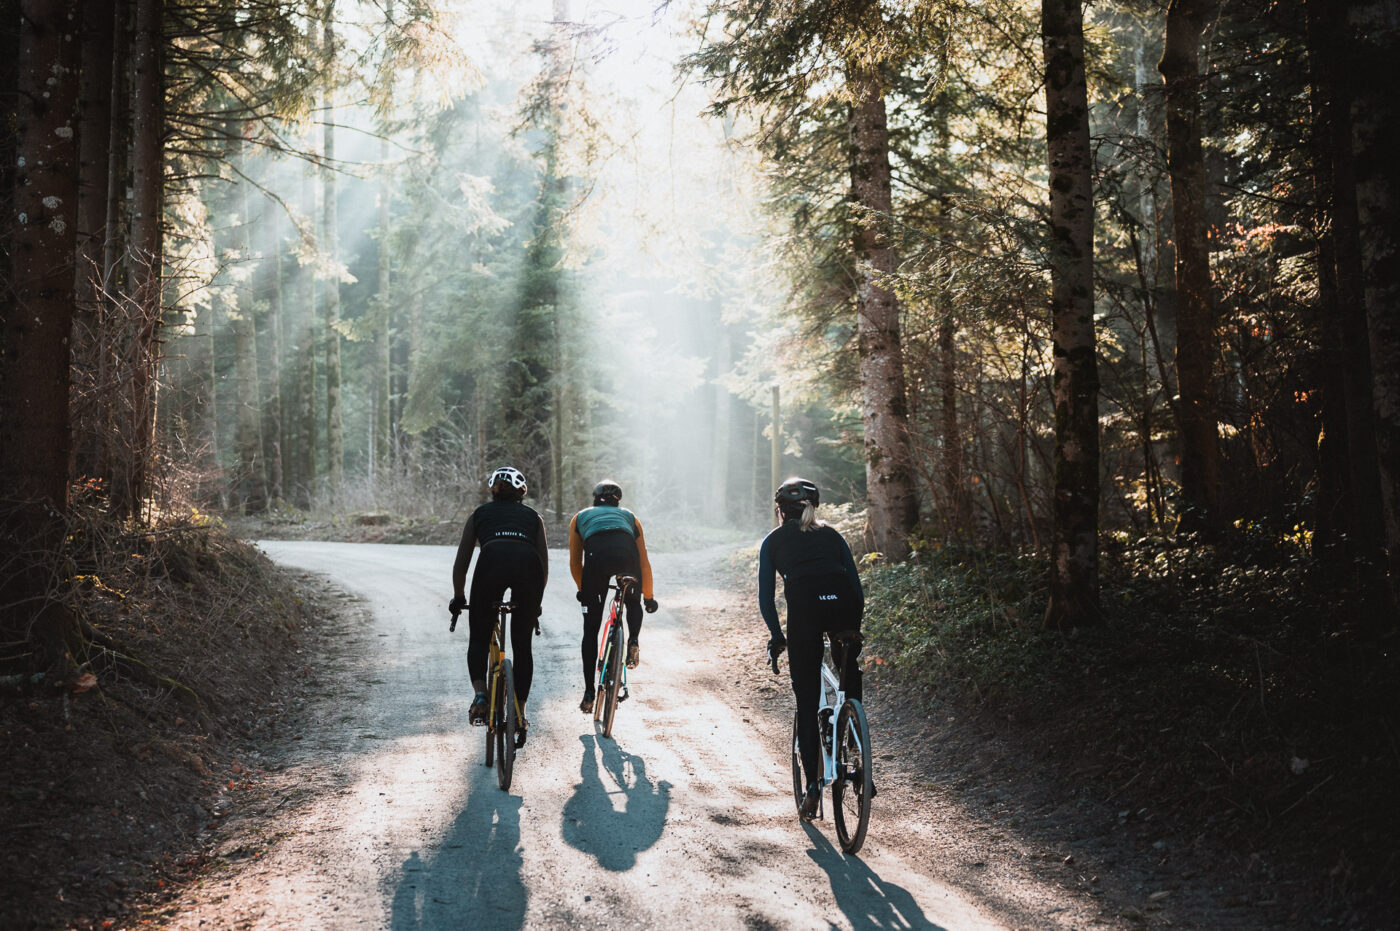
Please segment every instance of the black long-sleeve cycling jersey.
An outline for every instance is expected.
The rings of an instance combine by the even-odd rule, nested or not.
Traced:
[[[779,637],[782,633],[775,601],[776,588],[775,575],[781,575],[787,587],[804,579],[844,574],[848,579],[860,613],[863,613],[864,597],[859,575],[851,551],[841,534],[831,527],[822,525],[803,531],[797,519],[790,519],[768,534],[759,549],[758,590],[760,612],[772,636]]]
[[[548,553],[544,522],[537,512],[520,502],[507,500],[495,500],[482,505],[475,510],[465,524],[452,570],[454,594],[464,595],[467,569],[471,561],[474,547],[478,544],[483,548],[492,543],[512,540],[527,544],[533,548],[540,562],[546,584],[548,577]]]

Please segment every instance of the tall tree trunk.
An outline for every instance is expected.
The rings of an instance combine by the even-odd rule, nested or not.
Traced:
[[[338,174],[335,164],[335,117],[332,85],[328,76],[323,109],[324,116],[323,233],[321,247],[326,264],[331,270],[325,283],[325,350],[327,469],[328,490],[332,500],[339,494],[343,481],[344,441],[341,399],[340,334],[340,293],[341,279],[338,246]],[[334,6],[332,1],[326,5],[323,39],[327,61],[333,61],[336,51],[333,22]]]
[[[713,357],[715,376],[713,382],[715,404],[711,461],[710,501],[712,509],[711,519],[722,525],[729,521],[730,489],[730,451],[732,411],[731,392],[723,380],[730,374],[731,362],[730,332],[723,320],[723,309],[721,301],[715,299],[716,343]]]
[[[912,477],[899,306],[896,296],[879,279],[896,271],[896,255],[886,232],[892,210],[889,140],[885,98],[877,74],[853,67],[847,79],[854,99],[850,113],[850,198],[855,216],[853,243],[857,277],[856,298],[857,328],[868,505],[868,534],[873,549],[896,561],[909,555],[908,537],[918,521],[918,504]]]
[[[1045,62],[1050,214],[1051,299],[1055,433],[1054,511],[1046,624],[1055,630],[1094,623],[1099,619],[1097,544],[1099,483],[1098,384],[1093,298],[1093,237],[1092,166],[1084,57],[1082,8],[1078,0],[1042,0],[1042,31]]]
[[[261,425],[262,404],[260,398],[257,335],[254,295],[245,288],[238,293],[231,317],[235,340],[236,386],[237,404],[235,422],[238,457],[237,490],[238,501],[245,513],[261,513],[267,509],[267,496]],[[238,208],[229,212],[237,232],[234,238],[237,264],[252,262],[249,202],[246,185],[240,182],[231,193],[230,202]],[[242,126],[232,122],[227,128],[231,144],[228,156],[231,161],[242,161]]]
[[[423,326],[423,290],[414,286],[408,300],[402,355],[402,370],[400,376],[401,393],[398,399],[398,408],[400,415],[406,406],[411,388],[415,383]],[[418,457],[418,436],[404,432],[401,438],[403,459],[407,473],[416,479],[419,462]]]
[[[951,320],[945,319],[938,324],[938,388],[940,400],[940,429],[942,444],[942,481],[945,513],[942,517],[948,536],[953,539],[960,539],[968,530],[965,524],[967,510],[963,484],[962,438],[957,400],[956,328]]]
[[[163,7],[161,0],[136,0],[134,34],[131,49],[132,85],[132,167],[131,224],[126,259],[129,294],[125,321],[130,337],[120,361],[125,370],[128,411],[124,422],[118,424],[119,444],[111,488],[113,513],[123,517],[138,518],[148,487],[155,412],[155,371],[158,349],[156,338],[160,317],[162,261],[161,230],[164,184],[164,86],[161,62]]]
[[[389,152],[387,140],[382,140],[380,148],[381,174],[379,197],[378,281],[376,289],[374,363],[370,368],[372,381],[372,401],[375,436],[373,456],[375,465],[386,475],[389,468],[392,437],[392,419],[390,413],[391,347],[391,311],[392,301],[390,293],[391,258],[391,190],[388,180],[388,162]]]
[[[299,315],[297,355],[297,440],[295,458],[297,465],[297,482],[293,489],[296,506],[305,510],[312,508],[319,478],[317,470],[318,426],[317,406],[318,300],[317,278],[313,266],[302,265],[298,272],[301,311]],[[316,215],[315,182],[309,171],[303,178],[303,199],[309,218]]]
[[[79,73],[76,0],[21,0],[17,76],[13,210],[7,221],[11,300],[0,323],[0,539],[0,635],[7,643],[30,641],[40,644],[47,662],[62,660],[66,645],[76,639],[76,621],[50,593],[51,574],[60,566],[69,475],[69,370],[74,301],[78,192],[77,111]]]
[[[1352,0],[1347,22],[1351,37],[1345,62],[1352,83],[1351,110],[1352,147],[1364,301],[1372,364],[1374,420],[1381,499],[1386,536],[1391,600],[1390,630],[1400,615],[1400,361],[1400,233],[1400,167],[1393,142],[1400,111],[1394,88],[1395,63],[1400,59],[1400,17],[1394,0]]]
[[[1361,569],[1361,583],[1369,589],[1378,582],[1385,535],[1382,512],[1371,389],[1371,363],[1364,304],[1355,181],[1351,150],[1350,93],[1345,84],[1338,46],[1343,15],[1336,0],[1307,0],[1306,8],[1312,104],[1315,122],[1315,154],[1320,233],[1318,254],[1321,309],[1319,324],[1324,345],[1323,374],[1327,381],[1323,447],[1324,467],[1340,458],[1341,479],[1339,529],[1345,531],[1344,550],[1349,562]],[[1340,405],[1342,418],[1334,413]]]
[[[241,307],[232,315],[237,379],[236,444],[238,451],[237,499],[245,513],[261,513],[267,506],[261,430],[261,404],[259,398],[256,325],[251,308]]]
[[[94,475],[112,476],[112,453],[119,419],[124,413],[123,405],[111,402],[120,392],[119,372],[115,351],[123,341],[118,331],[123,315],[117,313],[116,296],[125,292],[127,284],[123,259],[129,238],[129,205],[126,199],[130,164],[130,146],[133,129],[130,110],[132,101],[129,55],[133,29],[133,0],[116,0],[113,23],[114,47],[110,71],[112,87],[107,171],[105,217],[106,238],[103,247],[102,263],[104,300],[99,309],[95,380],[98,394],[109,400],[101,405]]]
[[[1309,40],[1315,47],[1314,61],[1323,70],[1316,75],[1330,138],[1327,197],[1331,205],[1331,236],[1334,255],[1338,332],[1346,412],[1346,435],[1351,507],[1349,522],[1354,554],[1362,567],[1374,567],[1371,575],[1377,579],[1385,542],[1372,396],[1371,348],[1367,328],[1362,279],[1362,266],[1350,108],[1351,92],[1343,76],[1348,73],[1339,56],[1339,33],[1343,12],[1335,0],[1327,0],[1321,6],[1308,2]]]
[[[1154,301],[1158,275],[1156,240],[1157,218],[1157,203],[1155,186],[1145,172],[1140,180],[1137,195],[1139,215],[1139,221],[1143,229],[1141,248],[1141,261],[1148,286],[1150,300]],[[1135,121],[1135,130],[1138,137],[1144,144],[1155,138],[1150,119],[1147,89],[1155,84],[1147,56],[1146,35],[1142,34],[1135,48],[1134,71],[1137,93],[1137,109]]]
[[[1217,415],[1214,396],[1213,367],[1218,352],[1215,309],[1212,293],[1206,204],[1206,179],[1200,124],[1201,96],[1200,45],[1216,0],[1171,0],[1167,13],[1163,56],[1158,67],[1164,79],[1167,127],[1167,159],[1170,178],[1174,228],[1176,290],[1178,298],[1176,359],[1180,402],[1177,408],[1181,446],[1181,488],[1185,506],[1183,527],[1212,531],[1220,520],[1219,499],[1220,483]]]
[[[279,506],[284,496],[284,471],[282,451],[285,447],[282,380],[284,300],[282,274],[282,215],[278,209],[272,222],[265,222],[268,248],[262,262],[264,266],[270,264],[271,290],[265,322],[262,358],[266,359],[262,381],[266,389],[262,415],[262,432],[270,502]]]
[[[79,94],[77,239],[76,288],[72,350],[71,411],[74,438],[70,449],[73,475],[101,476],[102,397],[96,377],[100,369],[104,245],[107,237],[108,152],[112,144],[112,119],[114,43],[114,26],[125,26],[118,18],[116,0],[90,0],[82,9],[81,77]]]

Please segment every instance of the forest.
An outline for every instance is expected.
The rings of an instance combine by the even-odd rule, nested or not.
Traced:
[[[481,480],[499,464],[521,468],[550,530],[561,529],[605,475],[677,546],[772,526],[771,488],[792,473],[821,485],[824,510],[855,545],[872,602],[872,653],[911,683],[944,678],[975,694],[1028,703],[1084,702],[1076,722],[1107,717],[1153,653],[1201,698],[1173,696],[1169,710],[1226,717],[1242,758],[1332,759],[1340,778],[1327,792],[1369,798],[1400,766],[1394,716],[1400,588],[1400,165],[1395,142],[1400,13],[1394,0],[1137,0],[1091,5],[1075,0],[655,0],[604,8],[578,0],[508,4],[415,0],[3,0],[0,83],[9,131],[0,136],[0,674],[10,690],[92,674],[164,681],[85,608],[117,555],[221,521],[460,521],[487,494]],[[1256,781],[1250,816],[1280,812],[1309,791],[1283,770]]]

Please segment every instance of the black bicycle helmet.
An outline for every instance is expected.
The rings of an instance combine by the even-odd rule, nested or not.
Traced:
[[[814,506],[819,505],[819,488],[809,480],[797,477],[791,477],[784,481],[775,492],[774,500],[779,506],[800,504],[804,502],[809,502]]]
[[[602,499],[611,499],[615,502],[620,502],[622,495],[622,490],[619,484],[612,480],[608,479],[604,479],[595,485],[592,494],[595,501],[596,502]]]
[[[512,467],[501,467],[492,472],[486,483],[494,496],[513,497],[517,500],[523,499],[528,490],[528,486],[525,476],[518,470]]]

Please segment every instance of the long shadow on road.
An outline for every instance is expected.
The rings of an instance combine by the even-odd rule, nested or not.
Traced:
[[[807,851],[809,857],[827,873],[837,903],[855,931],[878,929],[882,931],[947,931],[928,919],[910,893],[898,885],[884,880],[862,860],[854,856],[847,856],[830,843],[818,827],[804,822],[803,828],[815,848]]]
[[[625,872],[635,866],[638,853],[653,846],[663,833],[669,808],[671,784],[664,780],[655,784],[648,778],[643,758],[622,751],[614,741],[584,734],[580,739],[583,749],[580,771],[581,780],[563,810],[562,836],[567,843],[596,858],[600,866],[612,872]],[[606,786],[601,775],[607,773],[615,788]],[[615,794],[623,797],[621,811],[614,803]]]
[[[390,928],[399,931],[469,927],[484,929],[519,929],[524,925],[528,901],[527,891],[521,876],[520,823],[521,797],[499,791],[492,779],[478,779],[461,814],[456,819],[429,861],[413,850],[397,872],[390,914]]]

